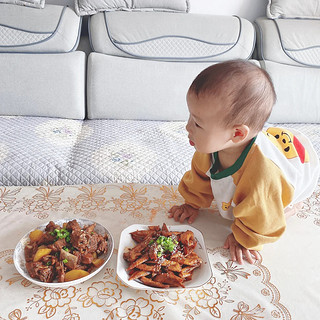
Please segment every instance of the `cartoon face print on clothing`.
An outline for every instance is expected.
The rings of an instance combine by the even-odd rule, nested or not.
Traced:
[[[222,209],[225,211],[229,211],[227,210],[231,207],[232,199],[227,203],[226,202],[222,202]]]
[[[298,139],[293,135],[293,133],[288,130],[280,128],[276,128],[272,127],[267,129],[266,134],[270,139],[271,137],[275,138],[277,143],[277,147],[281,150],[286,157],[288,159],[292,159],[298,157],[300,158],[301,163],[304,163],[309,161],[309,156],[305,149]]]

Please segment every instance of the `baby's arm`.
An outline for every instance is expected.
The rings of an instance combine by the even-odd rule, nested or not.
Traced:
[[[208,154],[203,154],[196,152],[195,153],[192,160],[191,170],[185,173],[179,185],[178,190],[181,195],[184,199],[186,203],[179,206],[173,206],[169,211],[169,218],[173,218],[177,221],[183,222],[187,219],[188,223],[193,223],[198,215],[199,211],[200,210],[195,208],[204,208],[209,207],[213,199],[210,180],[206,173],[209,169],[211,165],[211,156]]]
[[[254,149],[256,153],[252,157],[245,167],[241,177],[238,182],[233,198],[235,206],[233,209],[234,220],[231,226],[232,233],[234,238],[239,245],[233,245],[233,249],[234,254],[240,248],[245,248],[249,250],[258,251],[262,249],[264,244],[275,242],[281,237],[286,228],[286,221],[283,208],[287,206],[292,201],[294,194],[294,188],[285,178],[280,169],[271,161],[267,161],[260,156],[259,149]],[[226,244],[227,247],[229,241]]]
[[[169,210],[169,218],[171,218],[173,217],[175,221],[180,221],[178,222],[183,223],[187,218],[188,222],[189,223],[193,223],[197,217],[199,213],[199,209],[196,209],[191,206],[187,204],[185,204],[178,206],[174,206],[170,209]]]

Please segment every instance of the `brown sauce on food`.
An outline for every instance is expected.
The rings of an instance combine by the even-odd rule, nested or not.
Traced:
[[[105,262],[98,257],[107,252],[108,248],[108,239],[107,235],[103,236],[94,231],[96,225],[93,224],[81,227],[76,220],[72,220],[62,226],[57,225],[52,221],[49,222],[44,231],[37,230],[30,234],[30,242],[26,245],[24,250],[26,262],[26,267],[28,272],[31,277],[47,283],[55,281],[62,282],[73,280],[77,277],[79,278],[90,273]],[[70,271],[73,271],[70,276]],[[80,270],[75,272],[74,270]]]

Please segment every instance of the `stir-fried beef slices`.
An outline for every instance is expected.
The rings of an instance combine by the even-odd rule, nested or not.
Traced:
[[[43,282],[52,282],[55,280],[62,282],[73,280],[85,276],[103,264],[104,260],[98,257],[102,254],[107,252],[108,248],[108,239],[107,235],[103,236],[94,232],[95,224],[85,226],[81,228],[76,220],[72,220],[62,226],[57,225],[50,220],[44,231],[38,230],[31,232],[30,236],[30,241],[25,247],[26,268],[30,276]]]

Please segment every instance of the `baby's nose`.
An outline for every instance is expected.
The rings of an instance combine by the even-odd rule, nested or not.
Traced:
[[[189,128],[190,130],[190,119],[189,119],[186,125],[186,129],[189,133],[190,132]]]

